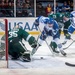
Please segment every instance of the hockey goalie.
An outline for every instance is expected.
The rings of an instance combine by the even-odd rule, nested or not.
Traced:
[[[30,55],[30,51],[28,50],[27,49],[22,42],[22,38],[23,39],[28,42],[31,47],[34,48],[37,46],[37,43],[34,37],[27,32],[22,29],[19,25],[16,25],[14,28],[8,31],[8,53],[11,58],[11,59],[15,60],[20,59],[23,61],[30,62],[31,60]]]

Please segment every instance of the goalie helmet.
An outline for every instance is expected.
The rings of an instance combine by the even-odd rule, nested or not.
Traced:
[[[12,28],[15,29],[22,28],[23,30],[23,27],[21,25],[17,24]]]

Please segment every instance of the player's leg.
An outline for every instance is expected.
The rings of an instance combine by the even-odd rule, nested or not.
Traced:
[[[61,54],[65,56],[66,56],[66,54],[63,49],[62,46],[61,42],[60,44],[60,39],[59,38],[55,38],[54,40],[56,43],[59,49]]]
[[[58,53],[60,52],[58,51],[57,50],[57,46],[56,42],[52,41],[51,40],[50,47],[52,48],[53,52]]]
[[[59,33],[59,31],[54,37],[53,35],[53,39],[54,41],[57,45],[62,55],[66,56],[66,54],[63,50],[62,45],[60,42],[59,36],[60,38]]]
[[[30,55],[30,51],[28,54],[28,51],[24,49],[24,48],[19,42],[14,44],[12,43],[10,43],[9,46],[9,50],[8,51],[10,56],[11,54],[12,58],[12,59],[16,59],[23,58],[20,60],[25,61],[31,61]]]
[[[67,43],[66,35],[68,34],[68,29],[64,29],[63,31],[65,38],[62,44],[63,44],[63,45]]]
[[[22,61],[30,62],[31,61],[30,52],[31,54],[30,50],[28,50],[22,42],[19,42],[19,46],[16,48],[19,50],[20,58]]]
[[[52,47],[53,52],[58,53],[60,52],[58,51],[57,50],[57,44],[54,39],[57,37],[60,37],[60,35],[61,34],[52,36],[53,38],[53,39],[50,44],[51,49]],[[49,35],[52,35],[50,33],[49,31]],[[58,33],[59,33],[59,32],[58,31]]]
[[[12,44],[14,43],[9,43],[8,50],[8,54],[12,57],[10,58],[15,60],[19,58],[18,54],[16,53],[16,49],[14,45]]]

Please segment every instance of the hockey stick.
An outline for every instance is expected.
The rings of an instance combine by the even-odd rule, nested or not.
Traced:
[[[20,41],[19,42],[23,48],[27,51],[28,51],[25,45],[25,44]]]
[[[66,62],[64,63],[68,66],[75,67],[75,64],[69,63],[70,62]]]
[[[45,41],[46,43],[53,56],[54,56],[54,53],[51,48],[48,44],[46,40]],[[39,30],[42,34],[42,32],[39,26],[38,27]]]
[[[33,53],[34,55],[39,47],[39,45],[37,41],[37,46],[37,47],[32,49],[31,56],[33,56]],[[37,40],[38,41],[39,37],[39,36],[38,34]]]
[[[73,42],[70,44],[65,48],[62,49],[64,50],[70,47],[75,41],[75,40],[71,39]]]

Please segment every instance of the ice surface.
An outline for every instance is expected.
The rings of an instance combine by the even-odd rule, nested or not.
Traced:
[[[65,57],[60,54],[55,55],[54,53],[54,57],[52,53],[45,42],[44,41],[42,45],[32,57],[32,58],[31,62],[23,62],[19,60],[14,60],[16,61],[10,60],[9,59],[8,63],[9,68],[21,68],[19,69],[24,68],[22,69],[27,68],[25,69],[32,68],[67,68],[69,67],[65,65],[66,60],[67,61],[70,62],[75,63],[75,43],[73,43],[70,47],[65,50],[64,50],[67,54],[67,56]],[[27,49],[31,51],[33,49],[27,44],[29,43],[27,43],[24,41],[23,41],[26,45]],[[64,48],[68,46],[72,41],[73,40],[69,40],[66,45],[63,46]],[[46,40],[48,43],[49,44],[52,39],[53,38],[47,38],[47,40]],[[60,41],[63,42],[64,41],[64,37],[62,34],[61,38],[62,37]],[[75,39],[74,37],[75,35],[72,35],[72,38]],[[43,59],[40,58],[43,57]]]

